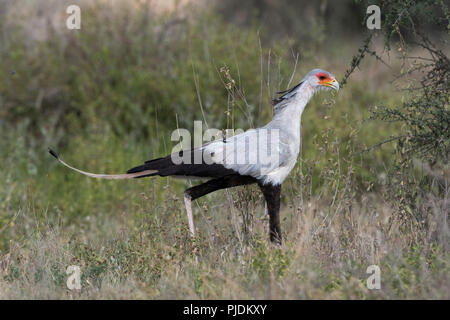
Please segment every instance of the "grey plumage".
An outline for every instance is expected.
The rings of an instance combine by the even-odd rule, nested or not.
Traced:
[[[275,185],[281,184],[295,165],[299,153],[301,140],[300,135],[300,122],[302,113],[313,94],[320,90],[332,88],[318,85],[316,74],[325,74],[337,84],[333,86],[337,91],[339,87],[332,74],[320,69],[314,69],[306,75],[300,83],[290,90],[283,92],[282,96],[276,100],[273,109],[274,114],[272,121],[260,128],[247,131],[239,135],[234,136],[223,141],[216,141],[202,147],[204,151],[215,154],[212,158],[213,162],[235,171],[242,175],[248,175],[253,177],[265,184],[269,183]],[[246,159],[256,159],[267,156],[268,163],[246,161],[245,163],[236,163],[237,154]],[[271,136],[270,147],[256,143],[250,144],[245,141],[257,141],[262,135]],[[276,131],[279,133],[273,135],[269,133]]]
[[[205,183],[186,190],[184,198],[187,212],[190,231],[194,235],[194,228],[191,201],[201,196],[217,190],[247,184],[258,183],[267,202],[270,219],[270,240],[281,244],[281,234],[279,212],[280,205],[281,185],[295,165],[300,148],[300,124],[301,116],[308,102],[316,91],[334,89],[339,91],[339,85],[334,76],[326,71],[319,69],[314,69],[307,74],[300,83],[288,90],[280,92],[281,96],[273,100],[273,119],[263,127],[249,130],[243,133],[221,140],[216,140],[200,147],[152,160],[131,169],[125,174],[110,175],[85,172],[69,165],[63,161],[50,149],[50,153],[63,165],[82,174],[95,178],[108,179],[121,179],[140,178],[150,176],[200,177],[213,179]],[[173,160],[181,155],[187,156],[181,163]],[[195,162],[196,154],[201,154],[199,163]]]

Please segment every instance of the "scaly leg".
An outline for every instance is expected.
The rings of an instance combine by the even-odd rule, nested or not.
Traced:
[[[249,184],[257,182],[255,178],[248,176],[231,175],[211,180],[199,185],[190,188],[185,191],[184,195],[184,199],[186,208],[189,227],[192,236],[195,236],[195,231],[192,210],[192,201],[200,197],[212,192],[222,189],[236,186]]]
[[[185,192],[184,196],[184,200],[186,208],[187,215],[189,228],[192,237],[195,237],[195,230],[193,218],[192,209],[192,203],[191,196]]]
[[[195,239],[195,230],[193,219],[192,208],[192,202],[191,197],[186,191],[184,194],[184,200],[186,208],[187,215],[189,228],[191,235],[192,238]],[[195,240],[193,242],[194,249],[193,252],[195,259],[195,263],[198,264],[197,248],[196,247]]]
[[[264,185],[260,184],[260,187],[263,193],[266,200],[268,210],[269,218],[270,239],[273,244],[281,245],[282,241],[282,237],[280,225],[280,217],[279,213],[280,209],[281,191],[281,185]]]

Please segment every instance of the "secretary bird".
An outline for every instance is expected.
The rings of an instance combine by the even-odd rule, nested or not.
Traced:
[[[282,183],[296,164],[301,142],[300,131],[301,115],[312,96],[320,90],[339,90],[339,84],[331,73],[320,69],[314,69],[307,74],[300,83],[288,90],[277,93],[282,95],[273,100],[273,118],[268,124],[260,128],[252,129],[240,134],[207,143],[199,147],[181,151],[164,157],[148,161],[141,165],[128,170],[126,174],[98,174],[86,172],[73,167],[61,160],[55,152],[49,149],[50,154],[65,166],[80,173],[91,177],[105,179],[120,179],[139,178],[151,176],[168,176],[210,178],[208,181],[185,190],[184,199],[190,232],[193,237],[195,232],[191,203],[195,199],[218,190],[243,185],[257,183],[265,197],[269,218],[270,240],[276,244],[281,244],[282,238],[279,215]],[[235,161],[239,157],[242,161]]]

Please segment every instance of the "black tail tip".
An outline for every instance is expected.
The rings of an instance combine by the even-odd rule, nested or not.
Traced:
[[[49,153],[54,157],[57,159],[59,159],[58,155],[52,150],[53,149],[48,148]]]

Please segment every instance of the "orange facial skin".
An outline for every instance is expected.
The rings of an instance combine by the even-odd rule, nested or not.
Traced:
[[[332,87],[332,83],[336,80],[334,79],[329,77],[327,74],[323,73],[317,73],[316,76],[318,78],[319,82],[319,84],[324,85],[330,87]]]

